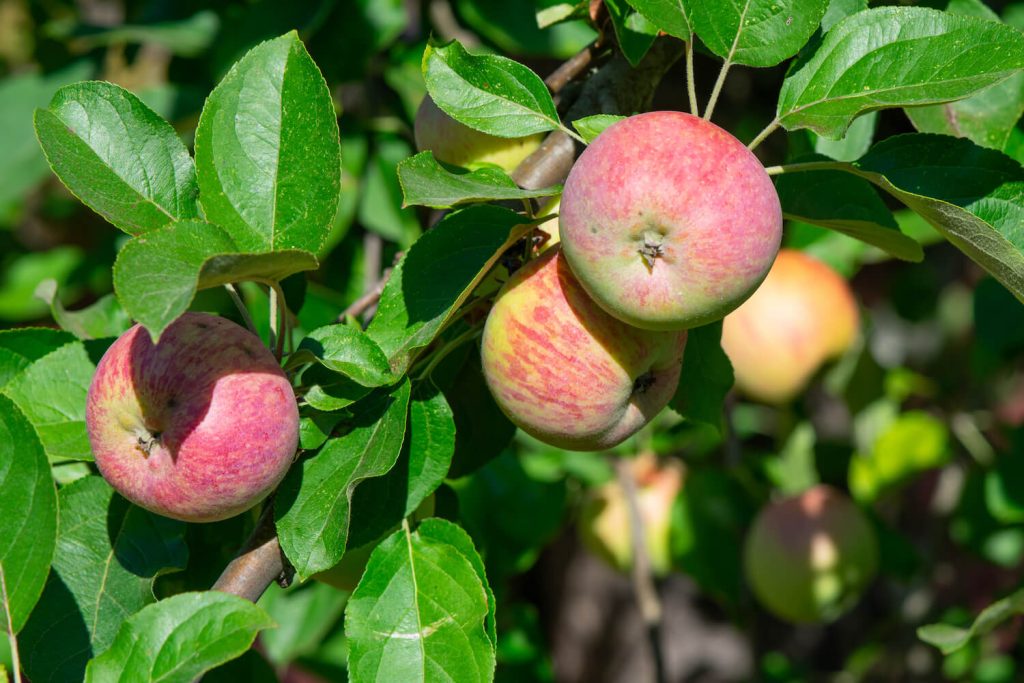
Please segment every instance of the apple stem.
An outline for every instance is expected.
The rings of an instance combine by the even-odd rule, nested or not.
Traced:
[[[644,522],[640,513],[636,482],[630,468],[630,460],[618,457],[615,461],[615,469],[627,503],[630,517],[633,556],[632,575],[633,588],[641,616],[645,624],[656,676],[655,680],[659,683],[667,681],[662,643],[662,625],[663,611],[647,550]]]
[[[747,145],[748,149],[752,151],[766,138],[782,125],[778,119],[774,119]]]
[[[703,120],[710,120],[726,78],[732,62],[728,59],[723,62],[722,67],[716,80],[705,111],[703,115]]]
[[[482,333],[482,327],[473,327],[457,336],[441,347],[437,350],[427,364],[424,370],[417,377],[417,381],[421,381],[428,378],[442,360],[454,350],[463,344],[481,335]]]
[[[821,170],[848,170],[850,165],[844,162],[828,161],[821,161],[817,162],[806,162],[765,167],[766,173],[770,176],[801,172]]]
[[[13,673],[13,677],[14,683],[21,683],[22,679],[18,646],[10,608],[5,579],[3,563],[0,561],[0,600],[3,604],[6,620],[6,630],[8,634]]]
[[[694,56],[693,37],[691,34],[691,38],[686,44],[686,74],[690,111],[692,115],[699,116],[699,105],[697,101],[694,68]]]
[[[227,291],[239,312],[246,326],[254,335],[259,336],[255,324],[247,307],[241,297],[235,285],[231,283],[228,283],[223,286]]]
[[[279,282],[275,280],[269,283],[270,289],[270,334],[269,343],[276,357],[279,361],[283,356],[284,340],[287,335],[287,304]]]

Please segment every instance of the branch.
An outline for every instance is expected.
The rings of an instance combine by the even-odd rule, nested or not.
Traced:
[[[642,62],[635,69],[618,53],[586,81],[578,98],[570,108],[565,120],[570,121],[597,113],[630,114],[647,109],[656,88],[672,64],[682,56],[683,42],[670,38],[658,38]],[[275,534],[272,506],[268,505],[250,539],[214,585],[214,589],[235,594],[255,601],[274,580],[290,581],[290,573]],[[511,174],[524,188],[537,188],[563,182],[575,161],[576,146],[567,134],[556,131],[548,136],[539,148]],[[390,272],[390,268],[373,287],[345,310],[356,315],[376,303]],[[568,72],[582,73],[593,58],[593,54],[585,58],[578,55],[570,60],[575,66],[567,69],[558,79],[566,80]]]

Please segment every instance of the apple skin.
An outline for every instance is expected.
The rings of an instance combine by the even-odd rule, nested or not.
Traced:
[[[436,160],[467,168],[474,168],[484,165],[495,165],[510,173],[528,156],[539,147],[543,139],[543,133],[520,138],[502,138],[478,131],[460,123],[441,110],[428,95],[422,101],[414,120],[414,134],[417,150],[422,151],[431,150]]]
[[[572,273],[557,246],[517,270],[499,292],[485,324],[482,340],[482,365],[485,379],[498,405],[512,422],[529,434],[553,446],[574,450],[603,450],[617,445],[643,427],[664,407],[677,389],[686,332],[657,332],[633,328],[607,314],[588,297]]]
[[[683,330],[719,320],[745,300],[765,277],[780,246],[782,230],[781,208],[775,188],[758,159],[732,135],[709,122],[682,112],[661,111],[635,115],[605,129],[578,158],[566,181],[560,207],[560,234],[567,260],[587,292],[612,315],[636,327],[660,330]]]
[[[755,595],[764,607],[786,621],[797,623],[832,621],[853,606],[877,572],[879,551],[875,532],[860,508],[841,492],[827,485],[818,485],[798,495],[768,505],[759,512],[747,536],[744,551],[745,573]]]
[[[782,404],[791,400],[801,392],[818,369],[828,360],[845,352],[857,339],[860,322],[857,304],[847,281],[825,264],[799,251],[783,248],[764,282],[746,302],[723,320],[722,346],[732,363],[737,387],[750,398],[770,404]]]
[[[209,522],[230,518],[256,505],[278,485],[292,463],[298,443],[298,410],[291,384],[274,357],[252,333],[228,320],[212,315],[188,312],[169,325],[155,346],[146,330],[137,324],[118,338],[102,357],[88,391],[86,423],[95,461],[104,478],[127,499],[152,512],[184,521]]]
[[[646,550],[653,572],[660,577],[666,575],[671,569],[670,543],[672,506],[681,488],[684,472],[678,460],[667,460],[660,464],[652,453],[644,453],[630,461],[630,469],[637,486],[637,501],[640,517],[644,525]],[[634,562],[632,524],[628,502],[619,480],[613,480],[596,489],[588,498],[582,509],[580,523],[581,538],[585,546],[620,571],[626,572],[630,570]]]

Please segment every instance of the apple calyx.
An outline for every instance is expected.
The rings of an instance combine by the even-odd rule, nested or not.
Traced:
[[[656,381],[653,370],[649,370],[636,378],[633,385],[633,394],[644,394]]]
[[[642,238],[642,245],[638,250],[648,270],[652,270],[656,259],[663,255],[663,247],[664,233],[651,229],[643,231]]]

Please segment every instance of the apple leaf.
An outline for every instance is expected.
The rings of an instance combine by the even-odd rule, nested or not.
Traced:
[[[910,479],[917,473],[944,465],[950,459],[949,436],[946,425],[934,416],[922,411],[908,411],[895,418],[877,437],[866,452],[857,452],[850,460],[848,478],[850,490],[855,499],[863,503],[873,503],[885,492]]]
[[[42,446],[31,425],[10,398],[0,395],[0,491],[4,492],[0,499],[0,608],[0,632],[16,633],[21,630],[40,597],[54,553],[57,525],[57,503],[56,490]]]
[[[486,167],[471,171],[443,167],[428,150],[402,161],[398,165],[398,175],[404,198],[403,206],[418,205],[436,208],[450,208],[463,203],[526,199],[553,196],[562,192],[561,184],[534,190],[520,189],[511,177],[498,168]]]
[[[14,328],[16,329],[0,330],[0,390],[38,359],[67,344],[76,341],[70,333],[48,328]]]
[[[415,351],[430,343],[504,251],[525,235],[529,228],[527,220],[510,210],[495,206],[474,205],[445,217],[410,248],[393,272],[382,293],[377,312],[367,331],[387,355],[394,373],[399,376],[407,370],[415,356]]]
[[[827,33],[833,27],[843,19],[858,12],[868,9],[869,0],[829,0],[827,8],[821,22],[821,29],[823,33]]]
[[[381,543],[371,555],[367,568],[346,609],[345,631],[349,639],[349,676],[353,683],[380,680],[382,675],[408,681],[448,680],[490,682],[494,676],[495,648],[488,625],[493,615],[486,579],[482,574],[482,564],[465,532],[448,521],[432,518],[423,522],[416,531],[400,530]]]
[[[693,31],[688,7],[693,0],[627,0],[630,5],[661,30],[668,34],[686,41],[691,41],[693,37]]]
[[[350,378],[319,365],[306,368],[302,375],[302,383],[308,388],[302,396],[306,404],[317,410],[328,412],[337,411],[345,408],[370,394],[373,388],[363,386]]]
[[[643,14],[634,10],[625,0],[604,0],[604,4],[610,17],[617,42],[622,53],[630,64],[636,67],[650,48],[658,34],[659,28]]]
[[[626,118],[625,116],[598,114],[578,119],[572,122],[573,127],[579,132],[587,144],[591,143],[602,132],[607,128],[615,123]]]
[[[120,302],[129,315],[147,328],[154,339],[190,305],[197,290],[245,280],[280,280],[293,273],[318,268],[317,260],[311,253],[294,249],[263,253],[240,253],[240,248],[221,227],[198,221],[182,221],[131,240],[122,249],[114,266],[114,287]]]
[[[122,623],[133,614],[155,600],[153,589],[154,578],[164,571],[185,568],[188,558],[184,523],[154,514],[132,505],[116,493],[100,476],[87,476],[62,488],[58,495],[61,519],[52,571],[41,599],[23,631],[21,640],[25,656],[25,668],[34,681],[42,683],[82,679],[89,658],[109,647]]]
[[[93,460],[86,430],[85,419],[86,396],[95,368],[82,342],[74,341],[58,348],[33,362],[4,386],[1,392],[15,403],[34,428],[50,460]]]
[[[102,683],[128,681],[135,683],[191,683],[208,670],[243,654],[252,644],[258,632],[276,625],[263,609],[241,597],[216,591],[180,593],[146,607],[124,621],[110,648],[88,663],[85,683]],[[180,653],[179,656],[166,656],[168,652]]]
[[[397,379],[391,372],[387,357],[377,344],[358,326],[345,324],[334,324],[315,329],[299,344],[299,351],[309,351],[324,367],[341,374],[366,387],[382,386],[393,382]]]
[[[386,239],[397,243],[401,249],[406,249],[421,235],[422,229],[414,209],[403,206],[403,189],[399,181],[398,170],[399,164],[408,158],[412,152],[411,147],[403,140],[386,136],[378,136],[375,142],[374,151],[366,165],[366,171],[362,178],[362,187],[359,193],[358,220],[364,227]]]
[[[422,382],[413,392],[410,405],[406,440],[398,461],[386,475],[368,480],[356,490],[352,500],[352,522],[349,543],[352,548],[367,544],[387,533],[407,516],[412,515],[423,501],[439,487],[448,473],[455,447],[455,425],[451,408],[442,393],[429,382]]]
[[[981,146],[999,150],[1003,150],[1024,110],[1024,73],[1017,73],[1009,78],[965,99],[938,105],[909,108],[904,110],[918,132],[935,133],[967,138]]]
[[[379,391],[353,408],[355,413],[351,430],[343,436],[328,440],[318,453],[301,461],[292,467],[279,489],[275,504],[276,523],[281,546],[301,580],[336,565],[344,554],[349,533],[351,503],[354,490],[364,480],[386,474],[397,461],[404,441],[410,392],[410,382],[405,381],[390,393]]]
[[[450,380],[441,386],[453,411],[456,430],[455,450],[449,474],[450,478],[460,478],[472,473],[499,456],[508,446],[518,431],[494,400],[483,375],[478,347],[467,345],[462,362],[457,364]],[[437,382],[439,372],[435,371],[431,378]],[[456,356],[457,351],[450,354],[450,358]]]
[[[967,629],[941,623],[926,625],[919,628],[917,634],[920,639],[938,648],[944,654],[948,655],[964,647],[972,638],[989,633],[997,626],[1014,616],[1024,614],[1024,589],[1020,589],[1008,596],[991,604],[980,612],[972,624]]]
[[[422,65],[423,76],[430,96],[439,108],[458,121],[474,129],[500,137],[514,138],[559,129],[561,124],[551,95],[541,78],[526,66],[507,58],[494,55],[471,55],[457,40],[443,45],[430,44],[424,53]]]
[[[1024,34],[1012,27],[976,17],[960,16],[920,7],[881,7],[852,14],[832,28],[824,37],[814,54],[792,69],[781,87],[776,118],[786,129],[810,128],[826,138],[839,139],[856,116],[877,109],[935,104],[963,98],[1006,79],[1024,68]]]
[[[773,66],[796,54],[811,37],[819,25],[827,7],[827,0],[687,0],[690,21],[696,33],[710,50],[728,62],[758,67]]]
[[[339,132],[333,102],[323,77],[295,32],[259,44],[237,62],[209,96],[202,112],[196,134],[196,162],[201,201],[207,220],[223,228],[238,246],[238,251],[257,252],[297,249],[316,253],[328,235],[339,204],[341,171]]]
[[[721,432],[724,400],[734,382],[732,366],[721,346],[722,323],[720,321],[689,330],[686,343],[679,383],[675,394],[668,405],[685,419],[710,425]]]
[[[872,111],[855,119],[840,140],[832,140],[820,136],[808,129],[807,134],[812,141],[814,151],[832,159],[840,161],[853,161],[864,155],[872,144],[877,124],[878,112]]]
[[[923,258],[923,250],[918,242],[902,234],[891,212],[868,181],[837,170],[821,170],[802,173],[786,174],[775,177],[775,183],[785,218],[826,227],[877,247],[898,258],[919,263]]]
[[[172,127],[129,91],[110,83],[94,81],[65,86],[56,93],[48,108],[36,110],[35,123],[37,136],[52,169],[65,185],[88,206],[121,230],[134,235],[157,229],[175,220],[198,217],[198,192],[194,164],[185,146]]]
[[[258,603],[279,626],[264,632],[260,637],[261,648],[271,662],[280,667],[286,667],[297,658],[315,651],[322,641],[329,637],[333,628],[338,622],[343,613],[348,594],[325,583],[314,581],[303,584],[294,584],[285,590],[272,583]],[[234,679],[230,683],[251,683],[246,679]],[[208,676],[203,679],[204,683],[209,680]]]
[[[84,340],[118,336],[131,327],[131,321],[113,294],[105,295],[85,308],[73,312],[65,309],[58,295],[58,283],[51,278],[39,283],[34,294],[50,306],[51,315],[61,328]]]

